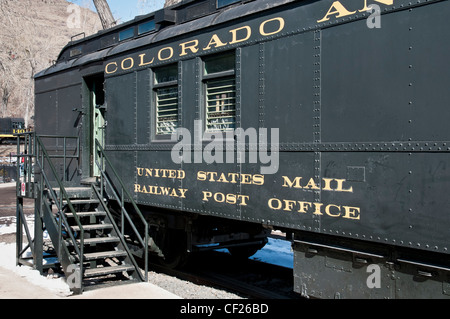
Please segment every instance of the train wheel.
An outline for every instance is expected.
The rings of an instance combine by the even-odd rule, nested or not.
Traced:
[[[187,245],[186,234],[184,231],[174,230],[167,231],[165,243],[163,250],[164,257],[158,257],[158,263],[167,268],[172,269],[181,268],[187,264],[189,255],[187,251]]]
[[[171,255],[168,256],[164,258],[158,258],[158,263],[162,266],[166,268],[173,269],[183,268],[187,263],[188,259],[188,253],[186,252],[185,254]]]

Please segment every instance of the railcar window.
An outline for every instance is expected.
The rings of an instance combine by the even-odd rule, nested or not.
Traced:
[[[148,32],[156,30],[155,29],[155,23],[152,19],[151,21],[146,22],[139,25],[138,28],[138,34],[140,35]]]
[[[204,80],[206,92],[206,129],[208,132],[227,131],[236,128],[236,90],[235,67],[236,62],[234,54],[227,54],[209,58],[204,61],[205,69]]]
[[[122,41],[133,37],[134,35],[134,28],[131,28],[124,30],[119,33],[119,41]]]
[[[156,135],[160,136],[163,135],[169,135],[175,133],[178,126],[178,67],[176,64],[154,70],[155,80],[154,89],[156,93]]]
[[[211,57],[205,59],[205,75],[208,75],[221,72],[232,71],[234,72],[235,66],[235,55],[233,54],[225,54],[227,55],[222,55]]]
[[[217,8],[221,8],[234,3],[240,2],[242,0],[217,0]]]
[[[21,129],[26,128],[23,126],[25,126],[23,122],[14,122],[12,123],[13,129]]]
[[[73,48],[75,49],[71,49],[70,52],[70,57],[78,56],[78,55],[82,54],[82,49],[80,48]]]

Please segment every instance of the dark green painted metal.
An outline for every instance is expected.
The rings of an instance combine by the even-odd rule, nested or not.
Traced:
[[[34,133],[26,133],[21,135],[24,139],[28,151],[24,163],[24,175],[17,183],[17,246],[16,257],[18,265],[26,264],[31,266],[43,273],[43,235],[44,225],[53,244],[60,264],[68,279],[72,291],[76,294],[80,294],[84,291],[83,280],[86,274],[93,276],[97,273],[92,269],[84,270],[85,252],[85,232],[89,232],[89,226],[83,226],[81,219],[85,215],[82,213],[78,214],[74,207],[80,202],[91,203],[92,199],[87,200],[83,198],[91,197],[91,191],[86,192],[85,188],[67,188],[66,168],[62,177],[57,173],[53,160],[63,158],[64,167],[70,167],[68,159],[79,159],[80,155],[78,151],[69,154],[66,147],[68,140],[76,140],[75,145],[79,145],[79,137],[53,136],[39,136]],[[144,248],[145,264],[145,274],[142,275],[138,266],[126,244],[123,231],[119,231],[109,210],[105,203],[105,194],[103,190],[107,181],[109,188],[113,191],[116,187],[104,172],[105,168],[102,163],[107,163],[109,172],[114,170],[97,141],[96,150],[101,156],[102,160],[96,162],[102,174],[100,189],[93,184],[93,192],[97,197],[97,202],[103,206],[108,217],[108,221],[119,235],[122,249],[126,250],[125,254],[141,280],[148,281],[148,266],[146,244],[149,240],[147,223],[143,218],[144,239],[139,240]],[[35,198],[35,233],[33,239],[29,230],[23,211],[23,198]],[[122,214],[126,215],[130,226],[136,230],[136,226],[123,205],[124,201],[123,196],[127,194],[126,200],[131,202],[139,215],[139,210],[126,190],[119,195],[114,194],[117,200],[122,203]],[[63,139],[63,152],[50,155],[45,146],[43,140],[55,140]],[[31,248],[33,263],[29,262],[23,255],[28,248]],[[22,239],[24,229],[29,243],[24,249]],[[76,221],[74,226],[69,227],[68,216]],[[75,250],[75,254],[71,254],[68,249],[69,245]],[[31,179],[34,164],[35,179]],[[52,205],[56,206],[57,213],[53,213]],[[123,186],[116,173],[116,181]],[[105,269],[101,274],[107,274],[109,270]],[[67,234],[67,238],[63,238],[63,231]],[[68,208],[69,212],[64,212],[64,207]],[[19,171],[20,161],[17,166]],[[91,266],[96,264],[91,261]],[[83,200],[76,200],[81,197]],[[75,261],[77,265],[74,269]]]
[[[110,215],[110,219],[113,220],[111,213],[108,208],[102,200],[105,196],[104,191],[111,194],[114,199],[120,204],[121,230],[117,229],[116,231],[121,234],[120,238],[123,240],[123,244],[129,255],[136,269],[140,269],[131,253],[128,249],[126,242],[124,240],[126,234],[125,230],[126,221],[133,231],[141,246],[142,252],[142,257],[144,260],[144,277],[138,270],[138,275],[140,276],[142,281],[148,282],[148,254],[149,232],[149,227],[147,222],[133,198],[106,154],[98,140],[95,140],[95,150],[99,157],[95,162],[100,172],[100,193],[97,188],[95,191],[97,196],[106,212]],[[144,232],[142,237],[135,224],[136,222],[132,217],[138,217],[141,225],[140,229]],[[125,206],[125,202],[132,204],[132,209],[129,213]]]
[[[448,118],[448,109],[441,103],[448,98],[436,100],[437,92],[448,92],[441,85],[448,82],[448,75],[438,65],[439,57],[449,50],[448,45],[440,45],[435,59],[421,59],[437,38],[448,38],[448,31],[438,25],[445,25],[447,0],[418,6],[400,2],[394,7],[386,6],[382,19],[382,29],[371,30],[366,25],[367,15],[338,19],[322,24],[316,21],[330,9],[331,2],[322,2],[289,3],[272,11],[266,11],[194,33],[181,34],[170,42],[156,43],[105,61],[104,65],[131,57],[138,63],[140,54],[158,51],[165,47],[178,48],[179,44],[194,39],[205,44],[214,33],[221,39],[229,39],[229,29],[248,26],[256,33],[262,21],[282,16],[287,24],[282,33],[266,38],[256,34],[253,40],[226,47],[222,50],[236,49],[238,60],[236,71],[241,94],[237,121],[242,128],[258,127],[280,128],[281,171],[275,176],[267,176],[268,185],[279,185],[283,176],[310,178],[348,178],[354,168],[360,168],[366,179],[352,181],[356,193],[342,194],[319,191],[311,199],[308,194],[269,187],[262,191],[248,186],[210,185],[210,189],[227,193],[239,192],[264,199],[235,212],[235,207],[202,206],[197,195],[182,201],[141,194],[135,194],[140,204],[246,220],[300,230],[310,230],[434,251],[436,245],[440,253],[448,253],[448,239],[445,231],[439,231],[440,237],[427,235],[418,219],[426,218],[425,212],[444,209],[431,204],[411,203],[410,189],[397,193],[394,188],[405,175],[415,188],[424,183],[408,171],[423,170],[425,162],[432,166],[446,160],[450,139],[443,123],[434,125]],[[136,72],[120,71],[106,78],[108,109],[107,118],[108,122],[106,148],[124,176],[134,176],[127,181],[131,191],[137,179],[136,167],[180,169],[171,163],[170,152],[174,143],[151,139],[154,128],[151,89],[153,76],[147,65]],[[164,64],[178,62],[180,66],[180,126],[194,132],[193,121],[202,117],[201,57],[220,52],[222,48],[188,55],[182,59],[172,58]],[[348,223],[324,218],[279,213],[268,210],[266,201],[275,195],[283,198],[315,202],[326,199],[329,203],[360,207],[365,215],[361,221]],[[201,165],[184,165],[189,171],[186,182],[195,194],[203,190],[194,173],[213,168]],[[258,172],[250,165],[225,164],[215,169],[224,172]],[[422,118],[418,109],[410,106],[415,96],[424,101],[418,105],[435,105],[436,111]],[[435,72],[431,78],[441,79],[438,84],[427,80],[420,85],[421,95],[409,85],[416,79],[427,77],[429,72]],[[400,207],[403,214],[378,216],[387,201],[396,212]],[[382,197],[364,200],[374,187],[386,192]],[[429,195],[444,198],[436,183]],[[158,181],[162,187],[180,187],[179,183]],[[357,1],[349,1],[344,4],[353,10],[362,4]],[[413,232],[403,228],[405,218],[411,220]],[[387,237],[384,223],[392,221],[391,235]],[[382,170],[369,175],[369,165],[375,165]],[[409,214],[409,208],[417,212],[418,204],[424,216]],[[393,169],[388,171],[380,168],[383,161]],[[389,194],[401,194],[401,199],[392,198]],[[410,53],[409,47],[414,44],[416,51]],[[414,40],[427,38],[427,44]],[[424,159],[420,157],[436,158],[436,162]],[[424,95],[430,95],[430,102],[425,101]],[[440,30],[440,36],[434,35],[434,30]],[[255,149],[250,145],[245,146],[250,151]],[[409,25],[418,25],[412,31]]]
[[[16,216],[21,219],[26,232],[30,247],[38,270],[43,271],[42,264],[43,255],[42,246],[44,245],[36,246],[42,244],[43,232],[42,224],[40,224],[41,218],[43,219],[47,230],[58,253],[59,260],[65,272],[68,273],[68,269],[72,264],[68,250],[62,239],[62,225],[69,225],[64,214],[59,214],[59,218],[55,217],[48,201],[53,201],[59,212],[63,212],[63,206],[62,202],[66,201],[70,211],[74,214],[75,221],[80,228],[80,244],[79,246],[72,231],[69,227],[65,227],[70,239],[71,239],[80,263],[80,276],[82,276],[84,237],[84,233],[83,228],[66,191],[65,192],[64,183],[59,176],[45,147],[41,137],[37,136],[33,133],[24,134],[27,146],[29,147],[24,169],[25,174],[23,183],[28,187],[34,186],[34,181],[30,183],[33,163],[40,170],[40,184],[36,185],[36,189],[38,189],[41,196],[37,200],[38,207],[35,203],[35,219],[38,220],[35,229],[35,240],[31,238],[25,218],[21,209],[22,205],[18,202],[18,211],[20,215]],[[17,183],[18,194],[18,198],[31,197],[27,191],[24,196],[21,191],[22,183],[19,179]],[[20,251],[21,241],[18,241],[18,253],[17,258],[19,265],[22,254],[25,250]],[[17,236],[22,236],[22,227],[18,226],[18,231]],[[60,196],[56,196],[55,186],[59,188]],[[67,153],[55,157],[62,157],[65,162]],[[42,196],[44,188],[49,196]],[[48,174],[53,177],[51,183],[47,174]],[[58,139],[62,138],[66,141],[66,137],[54,137]],[[82,287],[74,287],[77,292]],[[49,138],[48,135],[42,138]],[[79,282],[83,282],[81,277]],[[32,198],[36,198],[33,194]]]
[[[450,117],[448,105],[450,76],[447,59],[450,54],[449,1],[417,1],[395,0],[391,6],[385,1],[372,1],[382,8],[381,29],[369,29],[366,23],[370,13],[360,11],[371,1],[348,0],[336,1],[275,1],[257,0],[217,11],[213,10],[187,22],[190,6],[202,1],[185,1],[177,8],[180,20],[161,25],[157,32],[104,49],[96,46],[121,28],[102,33],[72,45],[85,45],[83,65],[74,60],[62,62],[71,45],[62,52],[58,67],[40,73],[36,80],[36,109],[37,129],[55,131],[43,125],[49,117],[58,132],[56,106],[74,98],[84,76],[106,70],[105,83],[107,106],[106,153],[130,194],[148,212],[161,208],[176,217],[178,211],[280,227],[303,239],[304,234],[312,234],[308,241],[319,243],[326,242],[328,257],[335,253],[328,240],[342,241],[350,251],[382,251],[382,266],[389,268],[400,255],[416,258],[398,277],[410,281],[411,265],[435,263],[449,269],[448,201],[450,136],[447,123]],[[178,63],[179,125],[194,133],[194,120],[204,120],[203,59],[208,56],[231,51],[236,55],[237,124],[243,128],[280,128],[280,168],[277,174],[265,176],[264,186],[241,183],[206,183],[197,179],[198,171],[232,173],[259,174],[260,165],[244,163],[214,164],[175,164],[171,159],[171,151],[175,143],[169,139],[155,139],[153,68]],[[247,206],[240,206],[201,201],[204,191],[250,196]],[[183,179],[153,179],[139,176],[138,168],[182,170],[187,174]],[[135,191],[139,184],[170,189],[188,189],[186,198],[174,198]],[[284,30],[266,37],[261,30],[262,23],[282,17]],[[319,185],[317,189],[287,187],[285,178],[302,177],[306,183],[312,178]],[[329,211],[302,213],[298,202],[320,205],[333,204]],[[327,189],[326,180],[345,180],[345,187],[352,187],[352,193]],[[298,208],[269,209],[269,199],[294,201]],[[246,27],[253,31],[247,39],[232,44],[232,31]],[[74,135],[85,129],[91,115],[82,115],[82,125],[63,126]],[[341,17],[333,13],[328,21],[322,21],[335,7],[338,2],[350,13]],[[360,208],[359,218],[342,218],[344,207]],[[198,50],[181,51],[183,44],[199,41]],[[214,35],[226,44],[206,50]],[[343,257],[349,263],[342,267],[350,269],[353,257],[351,253]],[[246,144],[246,154],[257,150],[257,145]],[[336,286],[345,283],[345,276],[336,280]],[[310,266],[301,264],[312,272],[319,263]],[[305,247],[298,244],[297,259]],[[402,293],[387,295],[400,296],[409,289],[401,286]],[[160,54],[169,52],[173,48],[173,56],[167,57]],[[83,136],[83,146],[88,147],[89,140]],[[82,169],[85,176],[87,167],[85,159]],[[298,275],[302,272],[299,265],[295,270]],[[334,296],[331,287],[326,296]],[[77,123],[74,115],[68,122]],[[332,210],[341,208],[339,216]],[[365,276],[361,270],[358,281]]]

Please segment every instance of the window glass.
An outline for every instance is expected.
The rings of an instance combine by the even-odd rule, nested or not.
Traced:
[[[146,22],[139,25],[138,28],[138,33],[139,35],[145,33],[155,30],[155,23],[152,19],[151,21]]]
[[[205,61],[205,73],[206,75],[214,73],[222,72],[226,71],[233,70],[235,69],[235,65],[236,63],[234,54],[226,54],[208,58]]]
[[[134,35],[134,28],[130,28],[120,32],[119,35],[119,41],[122,41],[133,37]]]
[[[14,129],[23,129],[24,127],[24,123],[22,122],[12,122],[12,125]]]
[[[70,52],[70,57],[72,57],[82,54],[82,49],[80,48],[73,48],[75,49],[71,49]]]
[[[155,84],[161,84],[167,82],[176,81],[178,78],[178,70],[176,65],[172,65],[174,66],[164,67],[160,68],[155,71]]]
[[[235,3],[240,2],[240,0],[217,0],[217,8],[221,8],[228,5]]]

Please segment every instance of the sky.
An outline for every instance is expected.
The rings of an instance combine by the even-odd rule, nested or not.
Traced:
[[[108,3],[111,9],[113,16],[117,20],[121,23],[134,19],[135,16],[150,13],[160,9],[164,7],[165,0],[107,0]],[[69,1],[85,7],[89,7],[93,10],[95,10],[92,0],[69,0]]]

